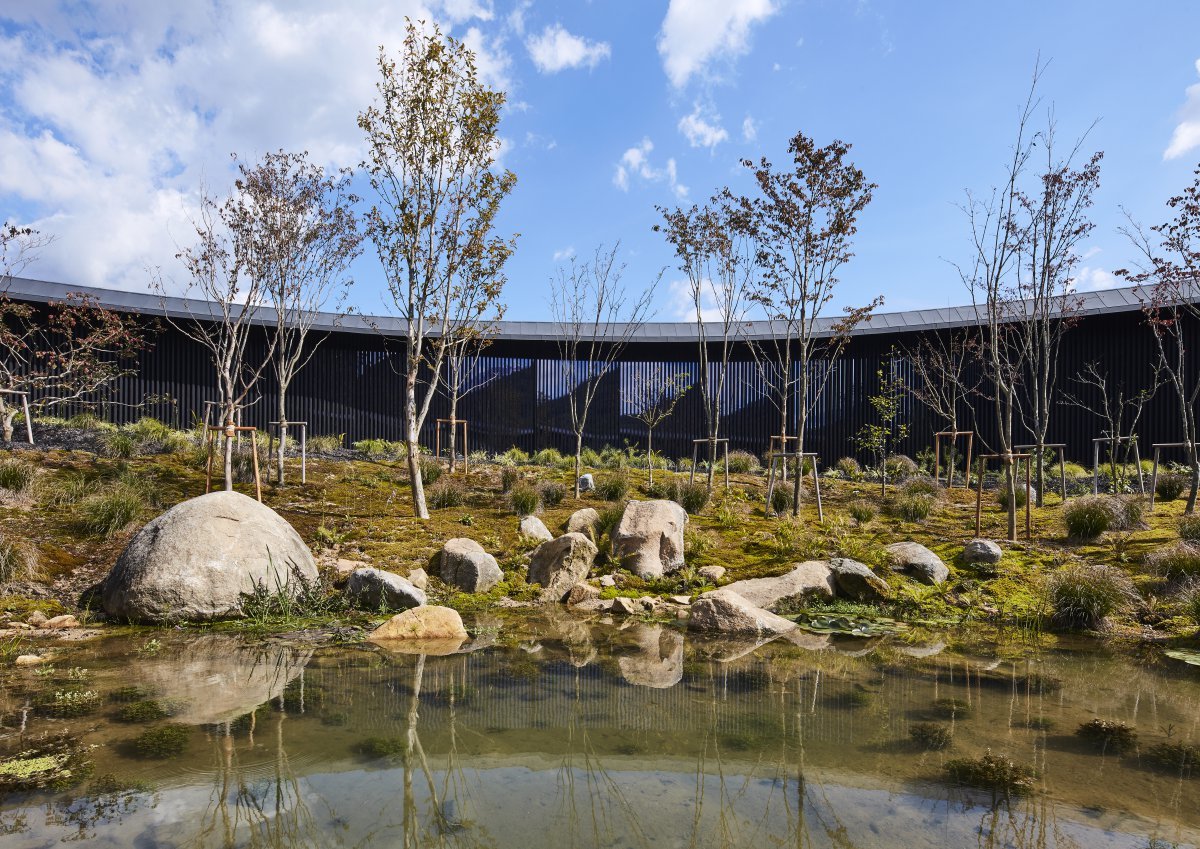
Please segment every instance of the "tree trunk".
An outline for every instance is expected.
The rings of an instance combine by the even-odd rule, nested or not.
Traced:
[[[8,443],[12,443],[14,428],[14,424],[16,409],[4,411],[2,422],[0,422],[0,426],[2,426],[3,440]]]
[[[653,486],[653,468],[654,466],[652,452],[652,428],[648,428],[647,455],[648,479],[648,486]]]
[[[1185,514],[1190,515],[1194,513],[1196,508],[1198,491],[1200,487],[1200,456],[1193,441],[1187,449],[1187,456],[1191,470],[1189,494],[1185,508]]]
[[[1035,449],[1035,481],[1036,493],[1035,506],[1039,507],[1044,507],[1044,464],[1045,444],[1044,437],[1038,437]]]
[[[234,439],[227,435],[224,438],[223,464],[224,470],[224,487],[225,491],[233,491],[233,455]]]
[[[284,460],[286,455],[287,427],[285,398],[286,390],[281,384],[278,396],[279,442],[277,457],[277,483],[281,488],[285,482]]]
[[[792,513],[793,517],[799,517],[801,493],[801,484],[803,476],[803,458],[804,440],[803,431],[798,427],[796,445],[796,454],[797,452],[795,472],[793,483],[793,498]]]
[[[1007,523],[1008,527],[1008,540],[1013,542],[1017,540],[1016,521],[1017,508],[1016,487],[1016,471],[1015,462],[1010,459],[1005,465],[1006,485],[1008,493]],[[1030,494],[1026,492],[1026,499]]]
[[[709,461],[707,473],[707,489],[711,495],[714,485],[715,468],[716,462],[717,444],[715,436],[710,436],[709,441]]]
[[[449,462],[449,470],[450,474],[454,474],[456,470],[456,445],[457,423],[457,408],[458,398],[456,390],[451,392],[450,417],[450,433],[448,442],[450,455]]]
[[[415,391],[415,383],[411,378],[406,386],[406,451],[411,483],[414,512],[417,518],[424,519],[429,518],[419,460],[419,431],[416,415],[417,407]]]
[[[575,479],[574,488],[574,496],[576,499],[580,498],[581,453],[582,451],[582,431],[576,433],[576,442],[574,460],[574,475]]]

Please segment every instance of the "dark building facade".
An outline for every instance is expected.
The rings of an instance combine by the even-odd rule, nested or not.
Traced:
[[[309,434],[344,434],[347,443],[366,438],[402,439],[403,324],[394,319],[353,316],[337,321],[330,315],[310,336],[322,340],[308,367],[295,380],[289,393],[289,420],[309,422]],[[553,324],[548,322],[503,322],[470,379],[471,390],[460,401],[459,416],[470,420],[471,448],[497,452],[515,446],[530,451],[547,447],[574,450],[566,395],[574,384],[561,358]],[[206,351],[177,328],[176,323],[204,317],[207,305],[123,291],[94,289],[17,278],[10,282],[9,297],[34,303],[62,300],[70,293],[84,293],[108,308],[135,315],[154,328],[153,349],[142,354],[135,374],[119,381],[98,403],[107,418],[120,422],[148,414],[182,428],[191,424],[216,393],[215,375]],[[1068,393],[1099,407],[1102,398],[1075,378],[1091,362],[1108,376],[1110,387],[1130,395],[1152,383],[1157,352],[1135,288],[1087,294],[1063,340],[1059,361],[1059,395],[1054,406],[1049,442],[1066,442],[1069,458],[1090,461],[1092,441],[1106,426],[1102,418],[1067,401]],[[914,350],[923,335],[960,333],[977,325],[973,307],[879,314],[858,329],[834,366],[809,419],[805,449],[819,452],[826,464],[846,455],[857,456],[853,436],[874,417],[868,398],[877,392],[880,365],[898,372],[909,386],[919,385],[906,351]],[[667,371],[698,376],[696,331],[687,323],[651,323],[640,328],[603,379],[588,420],[586,445],[645,446],[645,427],[631,415],[627,396],[636,374],[660,366]],[[723,395],[722,435],[730,438],[730,447],[762,455],[781,422],[747,341],[769,337],[773,329],[765,322],[749,322],[735,348]],[[691,441],[707,433],[700,393],[693,388],[655,433],[654,447],[671,457],[691,456]],[[1176,396],[1163,387],[1146,406],[1137,429],[1144,456],[1151,443],[1181,441]],[[909,435],[900,450],[912,454],[932,445],[933,433],[945,427],[909,392],[901,419],[909,424]],[[960,426],[976,431],[984,446],[995,445],[994,414],[987,385],[982,385],[960,412]],[[245,415],[246,423],[263,427],[275,417],[274,382],[268,368]],[[422,441],[433,445],[433,419],[447,415],[446,398],[436,399]],[[265,329],[251,342],[250,361],[264,349]],[[796,401],[789,415],[789,432],[794,432]],[[1193,351],[1199,339],[1190,327]]]

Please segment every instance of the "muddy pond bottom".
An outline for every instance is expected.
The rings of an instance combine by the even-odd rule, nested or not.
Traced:
[[[0,845],[7,849],[74,845],[128,847],[770,847],[1065,847],[1153,849],[1200,845],[1200,678],[1195,667],[1120,654],[1094,643],[1055,641],[1038,645],[961,637],[861,640],[803,633],[762,644],[699,639],[659,622],[604,623],[558,614],[550,617],[476,621],[473,640],[434,656],[366,646],[316,648],[216,634],[163,633],[150,651],[145,636],[77,647],[50,668],[7,670],[0,683]]]

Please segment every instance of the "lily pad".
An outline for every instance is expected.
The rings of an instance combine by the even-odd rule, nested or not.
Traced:
[[[1182,661],[1191,665],[1200,666],[1200,651],[1194,650],[1172,649],[1165,651],[1166,656]]]

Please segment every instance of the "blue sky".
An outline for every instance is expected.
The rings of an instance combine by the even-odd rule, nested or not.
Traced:
[[[1074,139],[1096,120],[1085,149],[1105,151],[1102,181],[1078,282],[1083,289],[1114,285],[1111,270],[1130,263],[1131,253],[1117,232],[1123,207],[1148,224],[1164,218],[1163,201],[1188,183],[1200,157],[1200,5],[1192,0],[1129,2],[916,3],[891,0],[804,2],[797,0],[599,0],[555,3],[470,0],[406,0],[389,3],[247,2],[0,2],[0,214],[57,236],[29,275],[85,284],[142,289],[153,266],[179,276],[174,259],[202,182],[219,191],[229,185],[229,153],[249,158],[275,148],[306,149],[323,165],[355,165],[363,150],[354,117],[373,94],[375,45],[399,47],[405,14],[436,21],[476,48],[485,80],[508,91],[503,161],[520,179],[500,221],[504,231],[522,234],[509,268],[509,318],[548,318],[547,281],[565,257],[621,240],[630,288],[641,287],[667,266],[656,305],[659,320],[686,317],[674,292],[673,258],[653,227],[656,206],[701,201],[722,185],[750,189],[738,159],[764,155],[781,164],[788,137],[800,130],[823,143],[838,137],[854,144],[853,157],[880,189],[861,221],[856,257],[844,271],[839,305],[857,304],[883,293],[888,309],[943,306],[969,300],[950,262],[967,256],[963,189],[985,192],[998,180],[1037,56],[1049,61],[1040,90],[1044,106],[1054,105],[1061,135]],[[367,312],[383,309],[379,268],[369,251],[357,265],[354,302]]]

